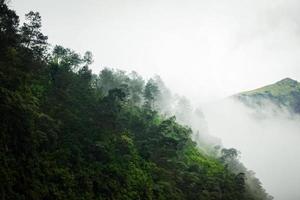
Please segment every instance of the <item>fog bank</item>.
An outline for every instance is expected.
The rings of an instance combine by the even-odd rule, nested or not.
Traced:
[[[278,108],[275,116],[273,112],[277,108],[273,105],[269,105],[273,109],[258,110],[258,111],[245,106],[241,103],[230,99],[223,100],[202,106],[202,110],[205,116],[210,134],[221,139],[224,147],[233,147],[241,151],[241,160],[247,168],[256,172],[256,176],[260,179],[268,193],[270,193],[277,200],[300,200],[300,195],[299,187],[300,183],[300,120],[299,116],[292,115],[284,110]]]

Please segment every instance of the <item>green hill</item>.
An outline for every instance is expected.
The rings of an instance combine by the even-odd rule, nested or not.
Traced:
[[[240,93],[234,96],[236,97],[249,105],[260,105],[264,103],[266,101],[270,101],[278,105],[279,106],[284,106],[293,111],[299,114],[300,110],[300,83],[297,81],[289,78],[285,78],[285,79],[279,81],[273,84],[269,85],[253,90]]]

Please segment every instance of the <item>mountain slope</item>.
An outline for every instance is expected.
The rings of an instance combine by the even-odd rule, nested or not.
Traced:
[[[243,102],[250,106],[259,106],[264,105],[269,102],[273,103],[278,106],[280,107],[284,107],[291,111],[292,112],[300,113],[300,83],[297,81],[290,78],[286,78],[284,79],[279,81],[273,84],[269,85],[253,90],[240,93],[236,95],[233,97],[237,98]]]
[[[0,119],[0,199],[5,200],[43,199],[54,200],[88,200],[92,199],[103,200],[130,200],[134,199],[153,200],[180,199],[231,200],[267,200],[271,198],[262,187],[258,179],[251,175],[254,181],[249,184],[247,170],[230,170],[230,163],[237,165],[238,152],[234,149],[218,149],[218,155],[214,157],[203,153],[191,139],[192,129],[179,124],[174,117],[166,118],[154,109],[159,93],[155,82],[149,80],[145,86],[144,80],[137,75],[129,75],[124,72],[103,69],[99,75],[92,74],[88,66],[92,62],[91,54],[87,52],[84,57],[69,49],[57,45],[52,52],[47,52],[46,38],[40,31],[41,26],[39,13],[30,12],[26,17],[28,21],[22,27],[18,27],[18,16],[0,0],[0,111],[2,115]]]

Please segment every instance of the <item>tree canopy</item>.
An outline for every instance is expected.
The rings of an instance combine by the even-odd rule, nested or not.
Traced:
[[[46,37],[41,32],[41,18],[38,12],[31,12],[26,15],[27,21],[20,27],[18,15],[7,6],[4,0],[0,0],[0,111],[2,115],[0,119],[0,199],[7,200],[42,199],[79,199],[125,199],[187,199],[258,200],[271,199],[263,189],[259,181],[252,176],[255,191],[247,186],[247,181],[243,173],[236,173],[230,169],[233,162],[237,162],[234,150],[222,150],[222,156],[211,156],[202,152],[191,138],[192,130],[179,124],[174,117],[164,117],[154,106],[159,100],[159,88],[153,79],[146,82],[137,74],[108,69],[103,69],[98,76],[92,73],[89,67],[93,60],[92,54],[88,52],[83,56],[67,48],[55,46],[50,52]]]

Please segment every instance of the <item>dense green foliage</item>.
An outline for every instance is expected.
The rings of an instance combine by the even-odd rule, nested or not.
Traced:
[[[282,80],[270,85],[268,85],[264,87],[249,91],[241,93],[236,96],[237,97],[244,102],[251,106],[256,105],[262,105],[266,103],[266,101],[272,102],[273,103],[279,106],[284,106],[284,107],[289,109],[291,112],[300,113],[300,83],[294,80],[289,78],[286,78]]]
[[[230,161],[235,160],[236,155],[233,150],[223,150],[221,158],[209,156],[200,151],[191,139],[192,130],[178,124],[175,118],[162,117],[153,107],[158,94],[158,89],[152,81],[145,84],[144,80],[135,73],[129,74],[104,68],[99,75],[93,75],[87,66],[93,61],[90,51],[82,57],[71,50],[57,46],[48,54],[47,37],[40,32],[41,19],[38,13],[30,12],[27,16],[27,22],[20,28],[18,16],[1,0],[0,1],[0,110],[1,115],[0,128],[0,199],[6,200],[33,199],[160,199],[213,199],[234,200],[251,199],[256,200],[269,198],[262,188],[259,182],[255,185],[258,194],[253,194],[243,173],[233,173],[230,169]]]

